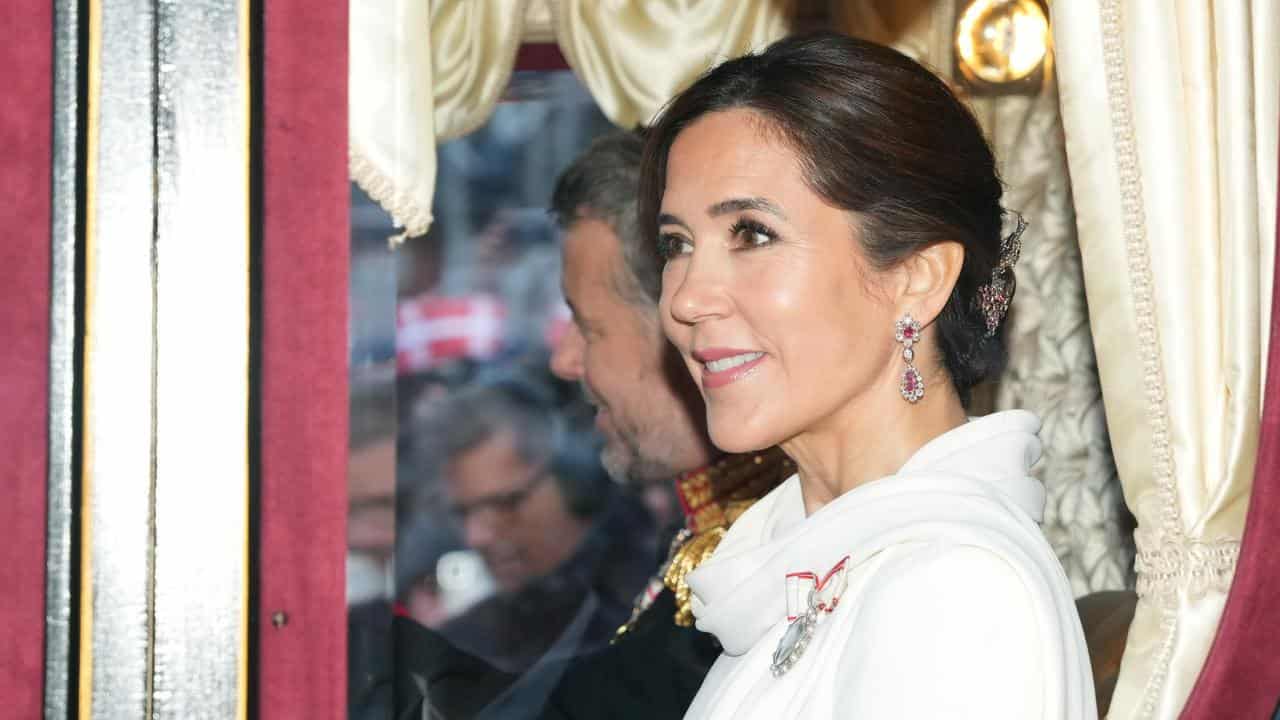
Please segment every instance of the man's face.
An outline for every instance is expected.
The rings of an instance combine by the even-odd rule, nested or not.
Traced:
[[[562,379],[581,381],[591,402],[597,409],[596,426],[607,442],[601,460],[613,478],[640,482],[664,479],[709,463],[712,454],[701,419],[703,413],[693,382],[660,332],[655,308],[623,296],[624,262],[620,241],[607,223],[587,216],[570,226],[564,239],[563,274],[564,291],[575,321],[552,353],[551,370]]]
[[[351,451],[348,467],[348,490],[349,504],[348,527],[348,548],[386,559],[392,554],[395,542],[395,490],[394,486],[395,468],[395,438],[389,436],[384,440]]]
[[[481,554],[498,587],[505,592],[514,591],[536,578],[550,573],[570,557],[586,532],[588,522],[570,513],[555,480],[547,469],[527,463],[517,452],[514,434],[504,430],[477,446],[454,457],[444,469],[449,503],[461,527],[464,543]]]

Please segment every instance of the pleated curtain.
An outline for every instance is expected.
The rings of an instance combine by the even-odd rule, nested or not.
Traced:
[[[1111,440],[1126,501],[1136,517],[1138,603],[1109,716],[1117,718],[1174,718],[1182,710],[1213,642],[1234,573],[1257,456],[1260,401],[1269,331],[1275,234],[1277,107],[1280,71],[1280,4],[1273,0],[1153,3],[1140,0],[1074,0],[1051,5],[1061,100],[1089,310]]]
[[[532,0],[361,0],[350,3],[350,167],[352,179],[388,212],[408,237],[424,234],[430,226],[436,169],[436,144],[473,132],[488,119],[509,83]],[[761,47],[787,34],[791,1],[745,0],[729,3],[718,0],[536,0],[549,5],[556,38],[565,58],[610,120],[624,129],[649,122],[669,98],[714,64]]]

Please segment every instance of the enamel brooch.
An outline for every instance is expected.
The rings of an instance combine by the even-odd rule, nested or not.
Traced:
[[[806,571],[786,574],[787,613],[790,623],[781,638],[773,655],[770,668],[774,677],[780,677],[786,673],[800,660],[812,639],[822,616],[834,611],[847,585],[846,568],[849,557],[845,556],[820,579],[816,573]]]

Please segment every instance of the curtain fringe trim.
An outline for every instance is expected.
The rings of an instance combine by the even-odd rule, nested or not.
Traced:
[[[408,193],[398,188],[396,184],[371,162],[364,155],[358,148],[353,145],[349,147],[349,170],[351,178],[364,192],[390,214],[395,224],[404,229],[400,239],[426,235],[434,218],[429,207],[423,207]]]
[[[1240,541],[1228,537],[1206,542],[1186,539],[1170,540],[1139,531],[1135,535],[1138,551],[1135,561],[1138,596],[1167,609],[1176,607],[1179,594],[1185,592],[1191,597],[1202,597],[1210,592],[1229,593],[1240,548]]]

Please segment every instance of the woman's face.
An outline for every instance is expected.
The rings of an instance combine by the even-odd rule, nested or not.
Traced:
[[[706,114],[678,135],[668,155],[666,186],[659,219],[662,253],[668,258],[662,276],[661,315],[665,332],[679,350],[705,398],[710,436],[717,446],[732,453],[755,450],[788,440],[807,431],[846,427],[851,412],[868,411],[897,393],[902,361],[893,336],[897,310],[879,275],[865,265],[851,214],[829,205],[806,185],[795,154],[766,130],[759,116],[743,109]]]

